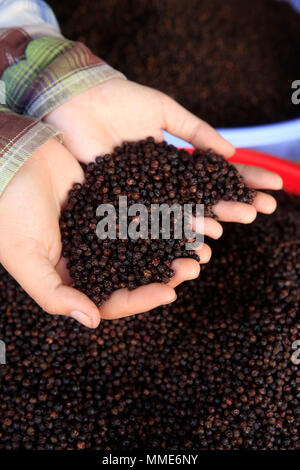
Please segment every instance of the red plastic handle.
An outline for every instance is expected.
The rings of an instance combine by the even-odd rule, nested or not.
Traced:
[[[230,158],[229,162],[240,163],[261,167],[279,174],[283,178],[284,189],[295,194],[300,195],[300,164],[299,164],[263,153],[243,148],[238,148],[234,156]],[[191,152],[191,149],[186,149],[190,152]]]
[[[229,160],[237,163],[242,163],[255,166],[261,167],[279,174],[283,178],[284,189],[290,192],[300,195],[300,165],[296,163],[266,154],[246,149],[237,149],[235,155]]]

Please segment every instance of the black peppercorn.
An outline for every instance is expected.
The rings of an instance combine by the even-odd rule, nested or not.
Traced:
[[[300,75],[300,61],[294,58],[299,57],[300,43],[300,14],[287,1],[261,0],[242,1],[238,0],[162,0],[116,0],[92,2],[87,10],[85,0],[77,0],[75,10],[69,0],[56,2],[55,8],[65,37],[85,43],[97,54],[134,81],[161,90],[176,99],[189,110],[217,127],[236,127],[271,123],[299,117],[299,105],[293,105],[291,85]]]
[[[300,339],[299,318],[300,240],[300,198],[281,193],[277,196],[278,208],[274,216],[259,215],[251,226],[226,224],[222,239],[213,243],[213,259],[202,271],[200,278],[178,287],[178,302],[138,316],[103,322],[97,330],[90,330],[67,318],[45,314],[0,265],[0,339],[6,343],[6,365],[0,365],[1,415],[0,450],[32,449],[37,450],[131,450],[144,449],[148,450],[229,449],[274,450],[299,449],[299,419],[298,381],[299,368],[291,359],[293,342]],[[113,264],[118,271],[121,264],[116,260]],[[107,251],[109,245],[104,240],[103,245]]]
[[[149,226],[147,239],[107,240],[98,240],[96,234],[97,220],[96,211],[100,203],[110,203],[119,212],[119,197],[126,196],[128,206],[137,203],[144,204],[149,211],[152,204],[167,204],[171,207],[174,201],[182,205],[191,203],[193,208],[198,204],[204,204],[207,215],[212,215],[212,206],[221,199],[242,201],[252,203],[255,192],[246,186],[234,167],[223,158],[210,151],[204,152],[195,150],[192,155],[165,142],[155,143],[153,137],[138,142],[126,143],[114,149],[113,153],[102,158],[97,157],[95,162],[87,166],[85,172],[86,181],[83,186],[75,184],[70,192],[69,204],[62,213],[60,225],[62,234],[63,254],[68,260],[68,266],[76,288],[87,294],[99,306],[114,290],[125,286],[129,289],[152,282],[160,282],[167,283],[174,274],[169,263],[177,257],[189,257],[199,260],[198,256],[192,251],[187,251],[182,240],[174,240],[174,215],[169,239],[162,239],[160,245],[154,240],[150,240],[151,218],[150,213],[148,218]],[[110,279],[100,283],[97,275],[99,267],[105,270],[100,274]],[[139,216],[132,218],[128,217],[128,222],[139,224]],[[121,218],[118,212],[117,225],[118,231]],[[113,268],[116,261],[121,263],[118,269]],[[153,191],[157,180],[162,184]],[[101,175],[101,185],[99,185],[98,175]],[[69,208],[72,198],[72,209]],[[108,160],[115,163],[108,164]]]

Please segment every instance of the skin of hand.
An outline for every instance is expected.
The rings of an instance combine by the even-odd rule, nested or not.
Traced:
[[[67,148],[78,160],[86,163],[94,160],[96,156],[111,152],[113,148],[125,141],[133,141],[152,136],[158,141],[164,140],[162,129],[191,143],[194,147],[204,149],[211,149],[227,158],[231,157],[234,153],[234,147],[209,125],[188,111],[168,96],[158,91],[121,78],[114,78],[85,91],[69,100],[49,113],[45,118],[46,122],[60,128],[64,134],[64,144]],[[235,202],[221,202],[216,205],[214,211],[220,221],[251,223],[259,211],[270,215],[276,208],[276,202],[274,198],[259,191],[253,205]],[[238,169],[249,186],[256,189],[282,189],[282,182],[280,176],[268,171],[259,168],[240,165],[235,165]],[[219,237],[222,232],[221,226],[216,223],[213,227],[215,231],[215,237]]]
[[[158,91],[121,78],[114,78],[81,93],[55,109],[46,116],[45,121],[61,129],[64,134],[64,144],[67,148],[78,160],[86,163],[92,161],[95,157],[112,151],[113,147],[119,145],[124,141],[133,141],[152,136],[158,141],[163,140],[163,129],[189,142],[197,148],[206,149],[210,148],[227,158],[231,157],[235,150],[233,146],[221,137],[219,133],[206,123],[188,111],[168,96]],[[230,222],[250,223],[256,218],[257,212],[271,214],[276,208],[276,202],[273,197],[258,191],[253,205],[237,202],[229,202],[221,201],[214,208],[214,212],[219,221]],[[282,189],[282,182],[280,176],[268,171],[259,168],[241,165],[235,165],[250,188],[261,189]],[[222,234],[222,226],[216,220],[205,218],[204,233],[213,238],[219,238]],[[198,262],[192,260],[186,260],[186,266],[190,272],[194,269],[195,277],[199,272]],[[201,258],[201,262],[207,262],[210,256],[208,247],[204,247]],[[180,275],[185,278],[184,264],[181,265]],[[171,281],[170,286],[177,282],[177,278]],[[194,227],[197,227],[197,221],[194,221]],[[179,260],[175,263],[180,264],[183,260]]]
[[[6,188],[0,199],[0,218],[1,222],[0,239],[0,262],[38,304],[49,314],[60,314],[72,317],[87,327],[94,328],[98,326],[101,318],[116,318],[149,310],[163,304],[167,304],[176,299],[174,287],[185,280],[196,277],[199,273],[198,263],[194,266],[193,260],[175,260],[173,264],[175,275],[170,285],[155,283],[140,287],[130,292],[126,289],[121,289],[112,294],[111,298],[99,309],[87,296],[71,287],[65,261],[61,256],[61,242],[59,224],[59,219],[61,208],[66,200],[68,192],[74,182],[82,182],[84,178],[82,169],[78,162],[65,147],[53,138],[46,143],[28,159]],[[204,261],[208,261],[210,257],[210,248],[205,244],[200,251]],[[182,269],[181,261],[186,261]]]

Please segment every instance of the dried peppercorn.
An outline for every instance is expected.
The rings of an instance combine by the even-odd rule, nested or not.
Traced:
[[[299,117],[299,106],[292,103],[292,84],[300,75],[299,53],[300,49],[300,15],[287,2],[272,0],[253,0],[249,2],[237,0],[190,0],[186,2],[179,0],[105,0],[94,2],[87,7],[85,0],[77,0],[75,9],[73,1],[64,0],[55,6],[65,36],[85,43],[97,54],[132,80],[158,89],[170,95],[191,111],[215,126],[245,126],[270,123]]]
[[[204,204],[206,215],[212,215],[212,206],[222,199],[252,203],[255,192],[247,187],[234,167],[223,158],[210,151],[206,152],[195,150],[192,155],[165,142],[157,143],[151,137],[146,140],[128,143],[114,149],[113,154],[95,158],[96,162],[88,164],[85,170],[86,181],[83,185],[75,184],[69,195],[69,200],[66,208],[62,213],[60,224],[62,234],[63,254],[68,260],[68,266],[75,287],[85,293],[99,306],[113,291],[123,287],[131,289],[153,282],[168,282],[174,273],[170,266],[173,259],[180,257],[200,258],[192,251],[185,249],[186,238],[176,239],[174,233],[174,223],[176,216],[172,217],[169,239],[161,237],[169,235],[162,226],[159,240],[151,239],[151,218],[150,209],[152,204],[167,204],[170,208],[175,202],[183,208],[185,204],[191,204],[194,210],[197,204]],[[102,218],[96,215],[99,204],[111,204],[117,210],[117,226],[123,219],[127,223],[138,222],[137,217],[122,216],[119,198],[126,196],[128,207],[134,204],[144,204],[149,212],[147,216],[148,220],[147,238],[124,239],[119,229],[115,239],[100,240],[96,232],[98,221]],[[116,269],[115,262],[121,263]]]
[[[283,193],[277,196],[278,208],[274,216],[259,215],[251,226],[226,224],[222,239],[214,243],[212,260],[203,271],[200,278],[178,287],[178,299],[175,303],[135,317],[102,322],[99,329],[92,331],[67,318],[44,314],[0,265],[0,339],[6,343],[7,365],[0,367],[1,414],[0,449],[15,450],[19,449],[64,450],[88,449],[101,450],[152,449],[156,450],[223,449],[299,449],[298,433],[300,416],[297,389],[299,367],[291,361],[293,341],[299,339],[300,219],[300,199]]]

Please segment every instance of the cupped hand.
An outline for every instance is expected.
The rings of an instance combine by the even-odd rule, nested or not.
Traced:
[[[175,260],[173,266],[176,274],[169,285],[156,283],[140,287],[130,293],[126,288],[113,293],[110,299],[99,309],[87,296],[71,287],[65,260],[61,256],[62,249],[59,224],[61,208],[65,201],[69,190],[74,182],[82,182],[84,178],[83,172],[78,162],[64,146],[54,139],[50,139],[28,160],[10,182],[0,199],[0,218],[1,222],[0,241],[0,262],[38,304],[48,313],[71,316],[87,327],[97,327],[101,318],[115,318],[143,312],[164,304],[172,302],[176,297],[174,287],[185,280],[196,277],[199,273],[198,263],[188,260]],[[200,251],[203,261],[209,261],[210,249],[204,244]]]
[[[231,144],[221,137],[219,133],[206,123],[185,109],[168,96],[158,91],[121,78],[115,78],[103,83],[76,96],[49,113],[45,120],[59,128],[64,132],[64,142],[69,151],[79,160],[85,162],[92,161],[96,156],[111,152],[113,148],[125,141],[132,141],[142,139],[151,135],[159,142],[163,139],[163,129],[189,142],[197,148],[206,149],[210,148],[228,158],[234,154],[234,148]],[[276,200],[271,196],[258,191],[253,205],[236,202],[220,202],[214,207],[214,212],[219,221],[249,223],[254,220],[258,212],[270,214],[276,209]],[[236,165],[249,186],[256,189],[281,189],[282,181],[278,175],[259,168]],[[218,222],[206,219],[206,234],[217,239],[222,233],[222,227]]]

